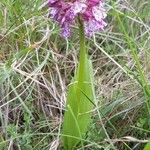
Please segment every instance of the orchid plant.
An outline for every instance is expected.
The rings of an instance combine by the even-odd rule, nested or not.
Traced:
[[[60,25],[61,29],[61,34],[64,38],[68,38],[71,34],[71,29],[74,24],[78,24],[79,30],[80,48],[80,52],[79,65],[76,72],[72,82],[69,86],[66,105],[66,111],[64,115],[64,119],[62,131],[62,138],[65,150],[73,150],[80,141],[82,145],[82,140],[87,132],[88,126],[91,120],[91,112],[93,108],[95,101],[94,103],[95,98],[93,82],[93,76],[92,65],[90,59],[88,58],[88,54],[86,49],[85,42],[86,36],[92,36],[96,31],[103,30],[106,25],[104,20],[106,16],[106,12],[104,8],[104,4],[103,0],[48,0],[48,4],[50,8],[50,16]]]

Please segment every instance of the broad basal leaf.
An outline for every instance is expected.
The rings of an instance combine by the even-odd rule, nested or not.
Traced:
[[[91,63],[87,58],[87,56],[86,55],[84,70],[81,71],[84,73],[84,78],[81,84],[81,80],[79,84],[78,80],[78,74],[74,79],[74,81],[70,84],[68,93],[67,102],[67,108],[66,106],[67,111],[66,111],[64,116],[63,131],[63,135],[67,135],[65,136],[63,136],[63,141],[65,150],[71,150],[83,139],[86,132],[91,119],[91,113],[90,111],[92,110],[94,102],[94,90],[92,78],[93,74],[92,71],[92,67]]]

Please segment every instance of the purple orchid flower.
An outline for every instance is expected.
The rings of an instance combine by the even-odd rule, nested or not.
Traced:
[[[104,8],[104,4],[103,0],[73,0],[69,1],[61,0],[49,0],[48,3],[49,7],[51,8],[50,12],[50,16],[56,21],[58,22],[62,30],[62,34],[64,37],[68,37],[70,36],[71,28],[71,24],[72,26],[75,22],[75,18],[78,16],[82,16],[81,17],[84,22],[84,26],[86,35],[90,36],[94,33],[99,30],[103,30],[106,25],[107,25],[104,20],[107,15],[106,16],[106,12]]]

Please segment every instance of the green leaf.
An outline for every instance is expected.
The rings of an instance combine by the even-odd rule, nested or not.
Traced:
[[[90,122],[91,118],[91,113],[90,111],[92,110],[94,103],[95,96],[94,95],[93,76],[92,66],[90,60],[88,60],[87,55],[84,60],[85,61],[84,66],[82,72],[84,75],[83,82],[81,83],[78,82],[79,77],[79,70],[78,68],[77,75],[74,79],[74,81],[70,84],[68,93],[67,102],[67,111],[66,111],[64,116],[63,131],[63,141],[65,150],[70,150],[74,149],[77,144],[83,139],[86,132],[87,132],[88,126]]]
[[[144,150],[150,150],[150,142],[148,142],[144,148]]]

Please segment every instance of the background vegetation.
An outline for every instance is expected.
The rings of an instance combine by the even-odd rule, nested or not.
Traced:
[[[19,0],[1,0],[0,3],[0,149],[3,150],[49,150],[63,149],[60,137],[60,132],[66,100],[66,93],[67,87],[71,80],[76,66],[78,63],[78,54],[79,46],[78,35],[76,29],[71,38],[67,40],[61,38],[58,26],[48,17],[48,9],[45,2],[41,0],[29,0],[25,1]],[[107,0],[106,5],[108,13],[107,21],[108,25],[105,31],[96,33],[93,38],[88,39],[89,43],[87,46],[94,68],[96,97],[99,107],[93,109],[93,121],[90,126],[84,144],[86,150],[109,150],[113,149],[120,150],[142,150],[144,146],[148,141],[150,136],[150,111],[149,107],[150,99],[150,0]]]

